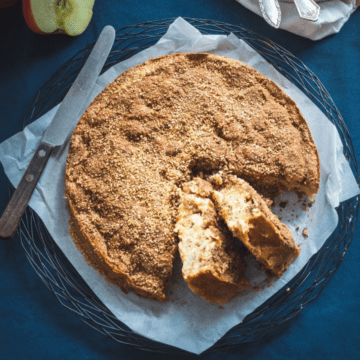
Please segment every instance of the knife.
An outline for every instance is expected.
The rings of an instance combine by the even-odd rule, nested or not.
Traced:
[[[14,234],[28,203],[54,148],[58,146],[63,145],[68,136],[73,129],[80,112],[88,97],[103,67],[113,45],[115,37],[115,29],[111,26],[106,26],[102,31],[85,64],[68,92],[59,107],[50,125],[44,134],[40,143],[30,163],[3,214],[0,220],[0,238],[7,239],[11,238]]]

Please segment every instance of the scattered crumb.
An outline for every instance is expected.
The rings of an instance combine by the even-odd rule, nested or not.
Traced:
[[[182,306],[186,305],[187,302],[186,301],[182,301],[181,304]]]
[[[253,290],[257,292],[260,291],[260,287],[257,285],[256,284],[253,288]]]
[[[265,271],[267,276],[266,280],[265,280],[268,285],[271,286],[273,285],[273,282],[270,280],[275,276],[270,270],[266,269],[266,271]]]
[[[302,233],[303,237],[307,238],[308,236],[307,228],[304,228]]]
[[[294,230],[298,231],[299,229],[299,227],[295,227],[297,228]]]
[[[266,267],[261,263],[260,262],[256,262],[256,267],[260,270],[264,271],[265,272],[267,276],[271,276],[272,275],[268,275],[272,273],[267,274],[269,273],[266,272],[268,271]]]
[[[309,204],[308,202],[308,207],[311,208],[313,204],[311,201]]]
[[[221,310],[225,309],[223,307],[223,306],[220,305],[219,308]]]
[[[176,287],[179,286],[178,282],[175,280],[173,284],[175,288]]]
[[[284,209],[286,206],[288,202],[287,201],[283,201],[281,202],[280,202],[279,206]]]

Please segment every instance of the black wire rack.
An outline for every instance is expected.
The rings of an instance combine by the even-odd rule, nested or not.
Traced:
[[[61,304],[91,327],[120,343],[151,351],[163,353],[186,353],[185,351],[147,339],[135,333],[116,318],[91,290],[58,247],[37,214],[28,207],[19,227],[19,232],[22,246],[30,263],[43,282]],[[337,228],[324,245],[310,260],[302,270],[290,283],[244,319],[242,323],[232,329],[207,351],[215,351],[249,342],[255,341],[295,316],[316,298],[340,265],[353,238],[359,209],[359,195],[341,204],[338,209],[339,222]],[[252,47],[282,74],[301,89],[324,113],[337,128],[344,146],[344,153],[359,183],[359,170],[351,138],[340,113],[329,94],[317,77],[307,66],[281,46],[255,33],[237,26],[216,21],[185,18],[203,34],[234,34]],[[86,60],[94,44],[91,44],[77,53],[54,74],[38,92],[23,122],[24,127],[44,114],[61,102]],[[118,63],[155,44],[166,31],[174,19],[153,21],[125,27],[117,31],[115,43],[103,71]]]

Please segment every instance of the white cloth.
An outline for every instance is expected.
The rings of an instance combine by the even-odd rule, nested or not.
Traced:
[[[314,22],[301,19],[299,16],[296,8],[294,2],[283,2],[279,1],[281,10],[281,19],[280,28],[312,40],[319,40],[334,33],[338,33],[342,27],[346,22],[359,4],[356,0],[349,0],[349,5],[339,0],[334,0],[332,1],[326,1],[317,3],[321,7],[318,21]],[[236,0],[241,4],[258,15],[262,16],[258,0]]]

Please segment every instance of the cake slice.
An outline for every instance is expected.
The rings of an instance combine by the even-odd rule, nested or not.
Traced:
[[[218,220],[215,207],[210,197],[213,189],[210,183],[199,178],[193,180],[185,184],[179,192],[180,200],[179,211],[175,230],[178,234],[180,240],[179,245],[180,256],[183,263],[182,271],[183,277],[192,291],[199,296],[212,303],[225,304],[251,285],[245,276],[246,264],[243,258],[243,249],[237,245],[226,227]]]
[[[278,217],[271,212],[264,199],[245,181],[233,175],[228,175],[223,178],[213,177],[213,181],[217,183],[218,189],[212,192],[212,196],[219,214],[225,221],[234,236],[242,241],[242,242],[255,257],[259,261],[276,275],[280,277],[300,252],[299,248],[294,242],[291,232],[285,224],[281,223]]]

